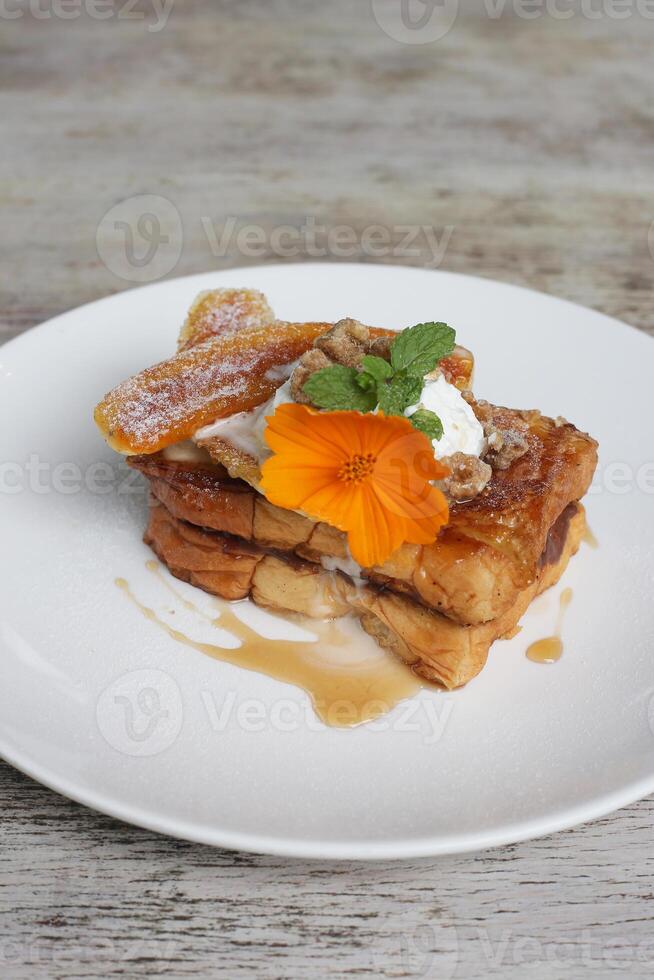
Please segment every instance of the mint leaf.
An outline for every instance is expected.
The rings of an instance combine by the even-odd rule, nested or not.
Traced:
[[[377,381],[382,381],[392,376],[393,370],[389,362],[380,357],[373,355],[364,355],[361,365],[364,372],[372,377]]]
[[[366,372],[358,372],[356,378],[356,384],[364,391],[376,391],[377,382],[375,378],[370,374]]]
[[[408,418],[413,426],[425,434],[431,440],[439,440],[443,434],[443,428],[441,420],[437,414],[425,409],[419,409]]]
[[[303,387],[304,392],[316,407],[331,410],[353,410],[363,412],[371,411],[376,407],[377,399],[375,390],[364,391],[357,383],[357,371],[353,368],[340,365],[334,365],[315,372],[306,382]]]
[[[391,350],[391,364],[395,371],[404,370],[410,375],[422,378],[434,369],[439,361],[454,350],[455,331],[443,322],[430,322],[418,324],[401,332],[393,343]]]
[[[422,389],[422,379],[400,375],[395,375],[388,383],[382,382],[377,387],[377,393],[379,408],[387,415],[402,415],[407,407],[418,402]]]
[[[363,370],[358,374],[356,380],[359,387],[365,391],[371,391],[376,389],[378,383],[382,382],[393,374],[393,371],[390,364],[382,358],[372,355],[365,355],[362,360],[362,366]]]

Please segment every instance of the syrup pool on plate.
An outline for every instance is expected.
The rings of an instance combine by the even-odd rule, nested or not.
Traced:
[[[559,660],[563,653],[563,645],[561,637],[564,614],[572,599],[573,594],[571,588],[566,588],[561,592],[559,603],[559,613],[554,635],[539,640],[531,644],[526,651],[527,659],[537,663],[553,663]]]
[[[316,714],[326,724],[336,727],[353,727],[387,713],[401,701],[416,694],[426,683],[394,655],[382,650],[366,635],[352,616],[334,621],[321,621],[299,616],[292,616],[292,622],[314,635],[315,639],[298,641],[265,638],[236,615],[232,603],[212,597],[212,614],[206,612],[176,589],[157,561],[147,561],[146,566],[183,607],[220,629],[225,630],[241,642],[238,647],[228,648],[216,643],[199,642],[168,624],[151,608],[140,601],[124,578],[115,579],[115,583],[146,618],[155,624],[177,642],[218,660],[266,675],[301,688],[309,694]]]

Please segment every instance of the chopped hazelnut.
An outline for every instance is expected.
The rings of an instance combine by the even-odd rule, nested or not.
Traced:
[[[312,348],[301,357],[291,376],[290,383],[290,392],[294,401],[301,404],[313,404],[303,390],[304,385],[311,376],[318,371],[328,367],[333,363],[324,352],[316,348]]]
[[[369,328],[354,319],[346,318],[336,323],[332,329],[315,340],[315,347],[321,350],[336,363],[350,367],[359,367],[362,359],[367,352],[369,337]]]
[[[492,476],[492,467],[473,455],[458,452],[439,460],[452,471],[449,476],[438,483],[441,488],[451,499],[461,502],[473,499],[485,488]]]
[[[371,341],[368,346],[368,353],[375,356],[380,357],[390,362],[391,352],[391,348],[395,338],[391,337],[381,336]]]
[[[512,463],[523,456],[528,450],[528,441],[525,433],[517,429],[505,429],[499,428],[490,423],[485,423],[484,430],[487,440],[487,450],[485,454],[485,460],[495,469],[501,470],[508,469]]]

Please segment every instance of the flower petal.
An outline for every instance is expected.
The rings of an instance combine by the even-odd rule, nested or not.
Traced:
[[[352,555],[359,564],[368,568],[380,565],[404,542],[402,523],[392,519],[369,484],[362,488],[360,513],[352,516],[348,530],[348,543]]]
[[[352,556],[364,567],[379,566],[405,542],[424,544],[433,541],[448,518],[448,507],[444,495],[428,481],[441,478],[449,472],[434,459],[430,441],[403,417],[347,412],[318,412],[301,404],[281,405],[268,420],[266,439],[274,454],[263,466],[261,488],[271,502],[287,509],[299,510],[316,519],[347,532]],[[341,474],[343,465],[361,455],[372,458],[372,469],[357,480],[344,479]]]
[[[304,406],[293,404],[279,406],[274,415],[266,417],[267,426],[264,432],[265,439],[269,447],[276,453],[298,451],[314,455],[324,461],[330,460],[334,462],[342,459],[343,454],[339,446],[334,445],[333,441],[324,437],[320,426],[314,423],[314,419],[320,416]]]
[[[347,531],[352,525],[361,523],[361,487],[355,484],[349,484],[337,479],[331,487],[317,493],[305,502],[305,512],[343,531]]]
[[[282,454],[272,457],[264,463],[262,469],[261,490],[270,502],[287,509],[297,510],[302,508],[304,501],[321,490],[329,488],[334,484],[336,477],[333,469],[303,466],[301,462],[292,465]]]

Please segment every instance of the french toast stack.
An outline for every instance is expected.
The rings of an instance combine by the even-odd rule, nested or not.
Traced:
[[[533,598],[558,580],[585,535],[585,515],[580,500],[591,482],[596,462],[596,442],[562,419],[552,420],[535,411],[518,411],[471,401],[475,414],[489,426],[520,433],[525,450],[507,467],[494,469],[489,484],[472,500],[450,502],[450,521],[431,545],[405,544],[380,567],[362,569],[351,561],[343,531],[270,503],[259,489],[261,471],[257,459],[216,435],[197,433],[217,419],[253,409],[271,397],[295,364],[333,325],[325,323],[290,323],[276,320],[262,294],[246,290],[218,290],[200,295],[192,307],[181,332],[178,354],[116,387],[98,406],[95,418],[109,443],[148,479],[151,491],[150,519],[144,539],[174,575],[228,601],[250,597],[265,608],[324,618],[355,614],[365,631],[412,666],[424,678],[450,689],[464,685],[483,668],[493,641],[512,635]],[[439,365],[448,380],[462,390],[470,388],[473,358],[464,348],[458,348]],[[370,328],[370,336],[381,343],[394,332]]]

